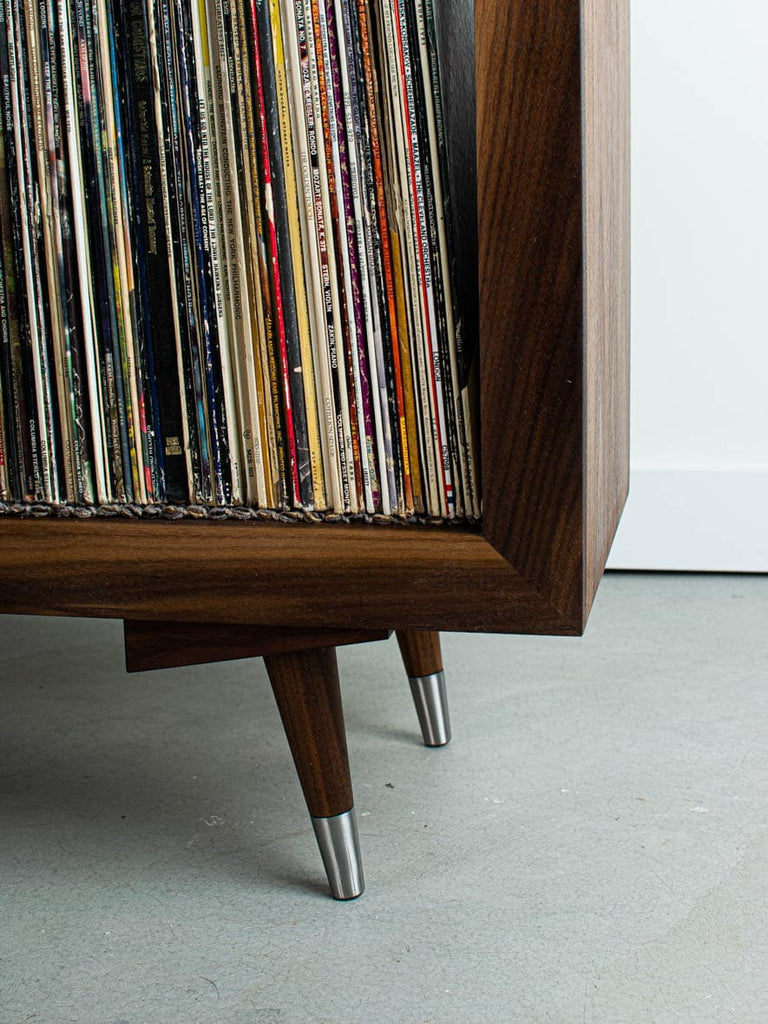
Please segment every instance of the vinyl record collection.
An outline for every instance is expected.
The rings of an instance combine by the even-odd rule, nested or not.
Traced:
[[[0,499],[56,505],[169,504],[473,519],[480,514],[470,363],[455,280],[456,248],[434,3],[452,0],[0,0],[0,379]]]

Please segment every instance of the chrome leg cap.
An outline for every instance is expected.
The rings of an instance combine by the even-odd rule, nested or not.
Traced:
[[[348,900],[356,898],[363,893],[365,885],[360,852],[355,810],[353,808],[348,811],[332,817],[312,817],[312,821],[333,898],[339,900]]]
[[[411,677],[409,681],[425,745],[432,747],[442,746],[448,743],[451,737],[451,732],[444,672],[442,671],[427,676]]]

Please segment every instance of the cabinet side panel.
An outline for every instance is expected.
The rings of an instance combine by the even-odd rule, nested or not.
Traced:
[[[585,544],[585,616],[590,608],[608,556],[627,494],[629,455],[630,220],[629,17],[629,0],[583,0],[583,51],[585,179],[586,399],[585,437],[586,441],[585,485],[586,491]]]
[[[581,619],[583,520],[582,430],[584,419],[582,359],[583,325],[581,74],[580,9],[572,0],[539,0],[535,3],[477,0],[475,14],[477,83],[479,264],[481,367],[482,461],[485,537],[556,609]]]

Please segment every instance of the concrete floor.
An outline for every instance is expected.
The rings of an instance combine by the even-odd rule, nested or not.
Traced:
[[[0,1023],[5,1024],[403,1024],[766,1023],[768,1013],[768,577],[611,575],[603,583],[586,638],[579,640],[457,635],[444,637],[455,741],[443,751],[421,748],[395,642],[345,650],[340,658],[368,890],[356,903],[337,904],[327,899],[320,864],[262,664],[253,662],[125,676],[119,623],[0,618],[4,711],[0,725]]]

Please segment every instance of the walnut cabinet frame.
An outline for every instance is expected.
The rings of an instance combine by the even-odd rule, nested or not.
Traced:
[[[578,635],[585,624],[626,497],[628,472],[629,202],[629,0],[476,0],[474,7],[481,446],[484,510],[481,528],[244,522],[0,518],[0,612],[113,617],[144,625],[142,636],[167,624],[166,639],[196,623],[210,634],[197,642],[197,660],[206,661],[204,647],[216,649],[215,625],[240,630],[241,650],[260,653],[384,636],[392,629],[515,632]],[[261,638],[255,645],[242,638],[246,626]],[[471,18],[471,0],[461,8]]]

